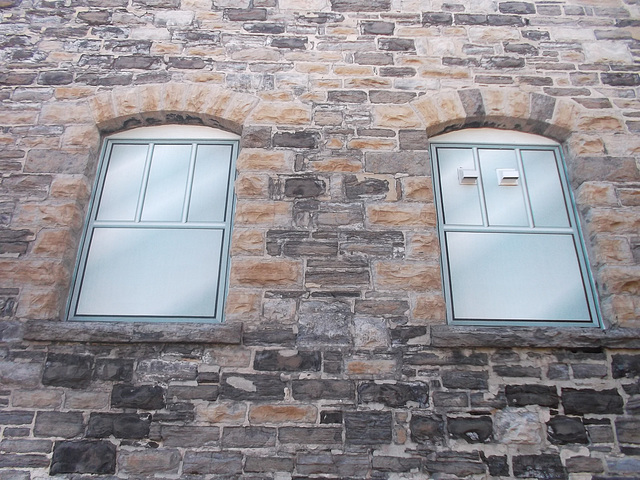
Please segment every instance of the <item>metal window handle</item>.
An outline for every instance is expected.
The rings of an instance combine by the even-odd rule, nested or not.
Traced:
[[[519,183],[519,174],[518,170],[512,169],[497,169],[498,184],[502,186],[517,186]]]
[[[462,185],[473,185],[477,184],[477,182],[479,175],[478,170],[472,169],[465,169],[462,167],[458,167],[458,170],[457,170],[459,182]]]

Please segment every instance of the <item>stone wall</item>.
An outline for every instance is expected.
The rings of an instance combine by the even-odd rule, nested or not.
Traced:
[[[348,0],[76,0],[58,1],[0,0],[0,340],[0,479],[33,479],[58,474],[80,479],[93,474],[114,478],[514,478],[636,478],[640,467],[640,281],[640,144],[639,7],[630,0],[562,0],[555,2]],[[102,136],[136,126],[179,123],[208,125],[241,134],[230,285],[224,325],[72,324],[62,321]],[[607,329],[469,328],[446,326],[428,149],[429,137],[443,132],[480,125],[545,135],[562,143]]]

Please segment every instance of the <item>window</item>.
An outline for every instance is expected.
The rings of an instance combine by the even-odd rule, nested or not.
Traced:
[[[566,176],[560,148],[556,143],[533,135],[484,129],[477,129],[446,134],[433,140],[431,150],[442,253],[443,276],[448,318],[451,324],[484,325],[547,325],[594,326],[599,324],[596,304],[575,210]]]
[[[221,321],[227,280],[228,257],[233,204],[233,184],[238,146],[237,136],[204,127],[165,126],[142,128],[109,137],[104,143],[69,304],[68,319],[74,320],[191,321]]]

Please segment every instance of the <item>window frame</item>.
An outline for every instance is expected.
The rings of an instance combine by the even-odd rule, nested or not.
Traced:
[[[496,142],[489,134],[487,143],[480,141],[476,132],[470,136],[470,141],[465,141],[464,131],[458,131],[448,135],[442,135],[443,139],[435,137],[431,140],[429,149],[437,217],[437,227],[441,253],[441,271],[443,290],[445,299],[447,324],[455,326],[477,326],[576,327],[602,327],[601,314],[596,290],[588,259],[587,251],[572,190],[568,182],[568,173],[562,150],[559,144],[542,137],[538,142],[536,136],[516,131],[513,139],[509,139],[508,134],[513,132],[503,131],[507,142]],[[484,198],[479,198],[483,220],[482,226],[477,227],[445,225],[444,205],[437,148],[473,148],[474,162],[479,171],[477,148],[516,150],[536,150],[553,151],[568,218],[573,241],[591,321],[551,320],[482,319],[456,319],[454,315],[453,290],[446,234],[450,232],[480,232],[517,233],[529,232],[544,235],[551,235],[554,228],[534,227],[533,222],[527,227],[518,228],[510,227],[490,227],[487,222],[487,214]],[[525,200],[528,216],[531,223],[532,213],[530,204]],[[483,187],[479,186],[479,197],[484,197]],[[520,170],[523,163],[519,163]],[[478,183],[482,181],[480,176]]]
[[[165,125],[156,127],[144,127],[106,137],[102,143],[96,174],[88,205],[65,312],[65,320],[79,322],[95,321],[104,322],[188,323],[222,323],[224,319],[224,311],[228,290],[230,263],[230,248],[235,210],[235,182],[237,175],[236,163],[239,150],[239,137],[210,127],[193,127]],[[184,219],[178,222],[153,222],[148,226],[129,227],[134,229],[145,228],[154,228],[170,230],[203,229],[222,229],[222,240],[220,252],[214,315],[126,315],[100,315],[76,314],[87,264],[92,237],[96,229],[98,211],[111,159],[111,153],[114,145],[146,145],[150,151],[157,145],[191,145],[192,151],[188,177],[187,192],[191,190],[194,180],[195,158],[196,154],[194,149],[201,145],[227,145],[231,147],[230,155],[224,220],[220,222],[198,222],[188,225]],[[151,161],[149,152],[143,179],[138,190],[139,203],[145,194]],[[126,221],[115,222],[110,226],[125,228]],[[141,131],[140,136],[135,135],[137,130]],[[136,221],[140,221],[139,215]]]

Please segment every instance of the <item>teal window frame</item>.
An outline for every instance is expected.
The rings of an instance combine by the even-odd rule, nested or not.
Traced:
[[[578,213],[567,178],[566,165],[559,145],[534,144],[512,144],[449,142],[433,141],[430,145],[430,152],[437,217],[438,234],[441,248],[441,267],[447,322],[452,325],[487,326],[528,326],[603,327],[594,283],[589,266],[586,248],[581,232]],[[483,259],[473,266],[477,258],[469,258],[470,266],[460,270],[457,266],[463,261],[451,255],[457,252],[465,252],[463,248],[449,246],[459,240],[453,240],[468,235],[468,239],[482,239],[490,236],[472,236],[482,234],[504,235],[511,243],[526,239],[542,240],[541,236],[561,238],[570,237],[573,243],[584,295],[584,308],[588,313],[588,318],[575,319],[557,318],[516,318],[498,315],[491,317],[478,313],[469,315],[469,311],[481,312],[483,307],[463,304],[475,295],[466,293],[472,288],[461,289],[458,285],[465,282],[462,272],[467,271],[470,277],[478,277],[470,284],[481,285],[484,273],[473,272],[477,265],[485,267],[493,262],[501,262],[500,254],[493,251],[493,258]],[[478,151],[483,149],[492,150],[506,150],[515,152],[518,170],[521,176],[519,180],[523,193],[527,224],[519,226],[505,225],[498,226],[490,225],[486,193],[483,186],[483,175]],[[521,151],[553,152],[569,225],[561,227],[540,227],[534,223],[529,187],[524,170]],[[473,176],[477,176],[478,215],[483,219],[473,225],[465,224],[466,219],[458,224],[446,222],[445,196],[438,150],[445,149],[470,149],[473,153],[473,165],[468,165],[469,180],[461,178],[465,175],[460,173],[460,183],[474,184]],[[471,254],[486,251],[480,246],[470,248]],[[490,180],[497,183],[499,179],[491,171]],[[478,293],[477,304],[481,305],[484,300]],[[484,240],[478,242],[471,241],[467,245],[482,244]],[[510,250],[518,252],[517,245]],[[463,316],[458,311],[466,312]],[[522,283],[531,285],[528,281]]]
[[[234,185],[239,144],[237,140],[202,138],[152,139],[146,138],[141,139],[121,138],[106,139],[103,143],[94,187],[92,191],[66,310],[66,320],[73,321],[159,322],[199,322],[218,323],[223,321],[225,301],[227,295],[230,260],[229,255],[235,204]],[[92,260],[92,244],[98,245],[98,232],[107,239],[114,236],[153,239],[154,234],[164,237],[158,243],[166,243],[164,238],[173,238],[173,244],[163,249],[169,251],[179,245],[182,238],[198,238],[200,252],[206,252],[207,264],[199,264],[202,260],[197,253],[181,250],[179,259],[187,258],[197,278],[207,278],[206,286],[191,284],[188,275],[174,275],[181,272],[180,260],[173,260],[174,266],[167,270],[168,276],[154,275],[154,286],[160,293],[177,286],[177,291],[197,291],[205,307],[197,307],[195,314],[192,307],[178,306],[170,312],[144,312],[145,308],[152,311],[156,306],[147,305],[132,314],[125,305],[112,312],[92,310],[92,304],[101,304],[100,288],[89,288],[87,278],[99,279],[92,282],[98,287],[117,283],[118,279],[104,279],[97,261]],[[154,218],[145,221],[143,214],[149,189],[149,180],[154,151],[163,146],[183,146],[189,149],[188,168],[180,217],[170,220]],[[116,146],[146,146],[147,150],[144,168],[139,186],[135,217],[128,220],[101,219],[99,213],[113,152]],[[225,177],[216,180],[227,189],[214,198],[225,203],[218,206],[216,210],[222,212],[222,218],[204,218],[207,209],[200,206],[200,219],[190,220],[190,208],[194,202],[194,190],[198,187],[201,198],[213,195],[207,189],[208,177],[194,187],[199,178],[196,169],[199,151],[205,152],[209,145],[214,153],[216,147],[230,156],[222,160]],[[146,254],[147,249],[140,249],[140,255],[128,253],[133,258],[143,256],[142,264],[152,265],[156,273],[163,273],[163,259],[155,258],[153,253]],[[128,279],[141,272],[133,270],[122,281],[138,288],[139,282]],[[163,201],[165,183],[161,184],[157,198]],[[88,300],[83,297],[83,289],[94,291]],[[197,165],[204,165],[210,159],[203,153],[204,161]],[[150,250],[162,251],[162,247],[151,246]],[[217,242],[207,242],[214,237]],[[148,289],[143,284],[140,291]]]

